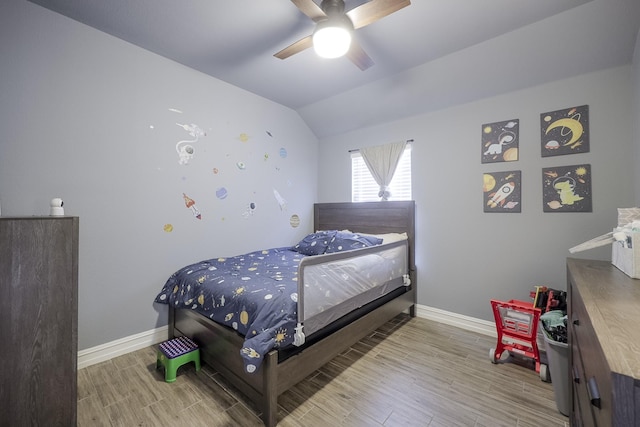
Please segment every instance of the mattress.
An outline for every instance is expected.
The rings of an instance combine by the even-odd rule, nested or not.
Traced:
[[[175,308],[193,310],[218,323],[233,329],[245,339],[241,352],[246,372],[253,373],[258,369],[267,351],[304,343],[304,335],[312,334],[349,312],[406,284],[408,265],[408,246],[406,240],[397,242],[318,255],[305,255],[291,247],[265,249],[236,256],[208,259],[184,267],[171,275],[156,298],[156,302],[170,305]]]

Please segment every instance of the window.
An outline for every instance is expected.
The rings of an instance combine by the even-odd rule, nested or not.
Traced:
[[[378,196],[379,186],[375,181],[359,152],[355,151],[351,153],[352,171],[352,202],[380,201],[380,197]],[[407,144],[398,164],[393,178],[390,184],[389,189],[391,195],[389,200],[412,200],[411,179],[411,144]]]

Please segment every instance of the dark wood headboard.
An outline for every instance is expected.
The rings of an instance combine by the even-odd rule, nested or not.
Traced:
[[[314,205],[314,230],[340,230],[347,229],[351,231],[370,234],[397,233],[406,232],[409,238],[410,258],[410,266],[415,268],[414,250],[415,246],[415,201],[381,201],[379,202],[363,202],[351,203],[347,202],[333,203],[318,203]]]

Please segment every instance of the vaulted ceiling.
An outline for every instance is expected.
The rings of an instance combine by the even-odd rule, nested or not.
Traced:
[[[165,57],[296,110],[320,139],[373,124],[393,120],[588,72],[631,63],[640,23],[640,0],[412,0],[411,5],[356,31],[357,40],[376,64],[363,72],[346,58],[322,59],[311,48],[284,60],[273,57],[274,53],[313,32],[315,24],[289,0],[29,0],[49,9]],[[363,0],[345,0],[346,11],[367,2]]]

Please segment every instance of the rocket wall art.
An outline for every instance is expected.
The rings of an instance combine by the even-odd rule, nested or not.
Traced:
[[[484,212],[492,212],[521,213],[521,171],[507,171],[505,172],[495,172],[483,174],[483,200]]]

